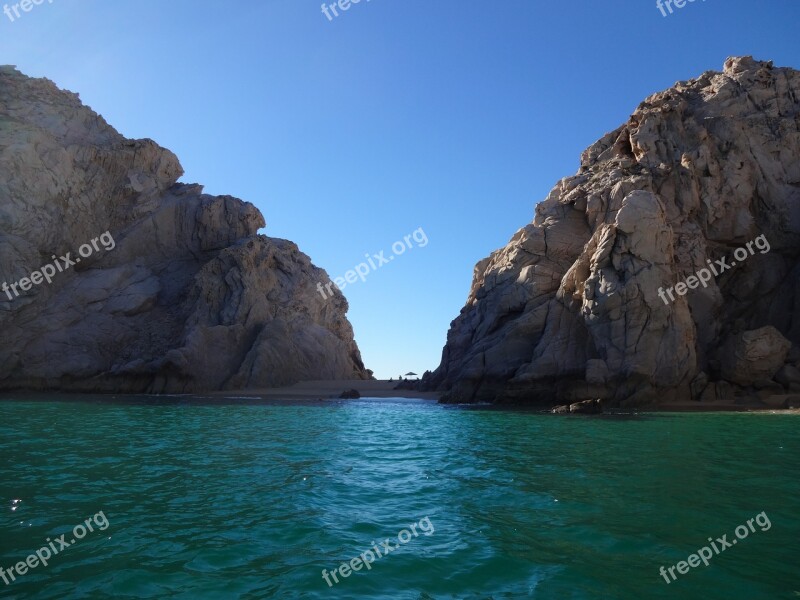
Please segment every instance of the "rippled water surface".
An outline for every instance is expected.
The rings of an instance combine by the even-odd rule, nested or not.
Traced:
[[[103,532],[98,529],[6,586],[0,579],[0,598],[118,598],[501,599],[800,598],[800,416],[760,414],[674,414],[574,418],[515,411],[465,410],[412,400],[365,400],[343,403],[204,406],[25,401],[0,402],[0,567],[9,568],[62,534],[73,537],[73,527],[101,511],[110,524]],[[668,585],[659,574],[659,566],[671,567],[722,534],[734,539],[734,529],[764,510],[772,526],[765,532],[758,526],[743,540]],[[403,546],[329,587],[322,576],[388,538],[396,545],[398,532],[428,516],[433,532],[418,532]]]

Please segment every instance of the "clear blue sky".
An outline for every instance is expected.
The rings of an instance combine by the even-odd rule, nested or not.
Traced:
[[[645,96],[710,69],[720,70],[727,56],[746,54],[800,69],[799,0],[696,0],[664,18],[651,0],[621,2],[505,0],[486,2],[446,0],[363,0],[330,22],[322,13],[319,0],[241,0],[234,2],[187,0],[47,0],[13,22],[0,13],[0,63],[15,64],[27,75],[44,76],[73,91],[128,138],[151,138],[178,154],[186,172],[183,181],[203,183],[208,193],[233,195],[258,205],[267,220],[266,235],[291,239],[333,277],[342,275],[370,254],[391,253],[391,244],[422,226],[430,244],[410,251],[344,290],[351,306],[349,316],[367,366],[383,377],[436,368],[449,325],[467,298],[475,262],[501,246],[534,216],[534,207],[560,178],[575,173],[581,150],[623,122]]]

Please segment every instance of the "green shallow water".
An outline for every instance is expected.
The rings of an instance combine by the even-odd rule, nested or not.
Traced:
[[[501,599],[800,598],[800,416],[781,414],[667,414],[569,418],[518,411],[468,410],[409,400],[365,400],[346,403],[225,406],[114,404],[91,402],[0,402],[0,567],[7,568],[101,510],[110,523],[7,586],[0,580],[0,598],[118,598]],[[668,585],[657,570],[684,560],[713,537],[734,538],[734,529],[764,510],[772,528],[757,532]],[[320,576],[385,539],[428,516],[433,529],[331,587]]]

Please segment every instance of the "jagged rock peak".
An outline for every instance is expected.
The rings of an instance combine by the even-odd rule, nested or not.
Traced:
[[[314,286],[330,281],[293,243],[257,234],[266,221],[253,205],[233,197],[204,195],[202,185],[177,183],[184,172],[176,156],[151,140],[127,140],[71,93],[60,90],[49,80],[29,78],[8,65],[0,68],[0,286],[0,321],[4,342],[0,347],[0,389],[45,389],[128,392],[191,392],[278,386],[302,380],[368,378],[346,316],[347,302],[339,292],[324,300]]]
[[[688,398],[754,400],[761,398],[755,381],[746,380],[744,373],[757,373],[800,358],[800,295],[797,288],[800,233],[800,72],[747,57],[728,58],[721,73],[710,71],[646,98],[623,125],[601,138],[582,154],[579,173],[559,181],[544,201],[537,205],[533,222],[519,230],[505,246],[477,264],[467,303],[450,328],[440,367],[423,381],[424,387],[448,392],[444,399],[454,402],[523,402],[561,404],[599,398],[609,405],[631,405]],[[734,383],[723,378],[732,363],[744,374]],[[721,260],[729,267],[707,277],[704,271]],[[749,355],[730,357],[731,348],[748,348]]]

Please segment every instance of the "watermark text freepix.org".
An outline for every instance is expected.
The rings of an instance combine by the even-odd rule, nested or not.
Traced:
[[[662,0],[657,0],[656,3],[657,8],[661,11],[663,17],[666,17],[667,15],[665,8],[669,11],[669,15],[673,13],[672,4],[677,8],[683,8],[687,3],[692,3],[696,0]]]
[[[700,565],[701,561],[708,567],[710,559],[736,544],[740,540],[745,539],[751,532],[756,533],[754,522],[758,524],[762,531],[768,531],[771,527],[771,522],[763,510],[753,519],[748,519],[746,523],[736,527],[735,532],[736,539],[727,540],[727,533],[714,541],[710,536],[707,541],[711,542],[711,547],[705,546],[699,549],[696,554],[691,554],[686,561],[681,561],[665,570],[665,566],[660,567],[659,573],[665,580],[667,584],[671,583],[667,573],[672,577],[672,581],[676,581],[675,568],[681,574],[687,574],[689,569]],[[716,554],[712,553],[712,549]]]
[[[20,9],[24,12],[30,12],[34,5],[40,5],[44,3],[44,0],[21,0],[21,1],[13,5],[9,8],[8,4],[4,4],[3,11],[13,23],[15,18],[12,14],[12,9],[17,18],[21,18]],[[48,0],[48,3],[52,4],[53,0]]]
[[[364,552],[359,556],[347,562],[343,562],[340,566],[329,573],[326,569],[322,569],[322,577],[330,587],[334,586],[329,577],[332,577],[335,583],[339,583],[337,573],[343,578],[349,577],[353,571],[359,571],[364,567],[371,571],[373,562],[378,558],[385,556],[412,540],[412,535],[418,537],[417,525],[426,536],[430,536],[436,531],[428,516],[415,523],[409,526],[410,531],[406,529],[401,530],[397,537],[399,544],[394,546],[388,537],[381,544],[381,549],[373,539],[371,549]]]
[[[362,262],[355,266],[353,270],[348,270],[343,277],[337,277],[331,282],[324,286],[321,282],[317,282],[317,288],[323,299],[327,299],[333,296],[332,286],[336,285],[342,291],[348,283],[356,283],[359,278],[364,282],[369,273],[383,266],[413,247],[411,243],[412,238],[417,243],[417,247],[424,248],[429,242],[428,237],[421,226],[411,234],[404,236],[403,240],[399,240],[392,245],[393,254],[387,258],[384,251],[373,255],[365,254],[369,264]]]
[[[329,5],[322,3],[322,13],[327,17],[329,21],[333,21],[333,17],[338,17],[337,6],[341,11],[346,11],[350,9],[352,4],[357,4],[361,2],[361,0],[339,0]],[[332,18],[330,12],[334,13]],[[370,0],[366,0],[368,3]]]
[[[666,289],[666,293],[669,297],[670,301],[674,301],[673,289],[678,295],[683,296],[687,293],[688,289],[696,289],[701,283],[705,289],[713,276],[718,276],[727,270],[735,267],[737,263],[733,260],[729,265],[726,256],[714,262],[707,260],[709,268],[703,268],[696,272],[696,276],[690,276],[686,280]],[[769,252],[771,247],[764,234],[734,251],[733,256],[737,261],[742,262],[754,254],[753,245],[763,254]],[[658,294],[665,304],[669,304],[663,287],[659,287]]]
[[[54,262],[43,266],[40,270],[32,272],[29,277],[25,277],[10,285],[5,281],[0,288],[7,296],[11,302],[20,295],[19,289],[26,293],[35,285],[40,285],[46,280],[49,285],[57,273],[61,273],[80,262],[81,258],[87,258],[100,249],[98,242],[102,244],[106,251],[114,250],[116,244],[111,233],[107,231],[99,237],[94,239],[89,243],[81,245],[78,251],[80,256],[72,260],[70,251],[61,257],[52,256]],[[13,298],[11,292],[15,293]]]
[[[25,561],[21,561],[7,569],[0,567],[0,577],[7,585],[16,580],[16,577],[24,575],[41,564],[46,567],[50,559],[61,551],[69,547],[85,537],[88,532],[94,532],[93,523],[102,531],[106,530],[110,524],[103,511],[101,511],[92,517],[87,518],[83,524],[76,525],[72,531],[72,538],[69,542],[65,539],[68,534],[64,534],[52,541],[51,538],[47,538],[48,545],[42,547],[33,554],[29,555]]]

